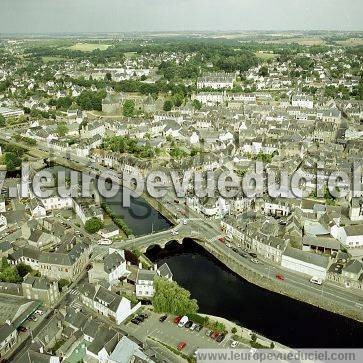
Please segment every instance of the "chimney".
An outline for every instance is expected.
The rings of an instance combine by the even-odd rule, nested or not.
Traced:
[[[139,269],[142,269],[142,263],[140,261],[138,267],[139,265]]]
[[[157,264],[154,264],[154,269],[156,272],[158,268]]]

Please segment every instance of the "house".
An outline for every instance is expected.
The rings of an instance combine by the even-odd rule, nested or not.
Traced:
[[[314,101],[312,96],[302,94],[292,95],[292,106],[296,107],[312,109],[314,106]]]
[[[281,266],[288,269],[314,277],[325,279],[326,277],[327,271],[329,264],[329,258],[315,253],[309,252],[305,252],[301,250],[288,246],[285,250],[282,255],[281,262]]]
[[[352,225],[341,227],[337,227],[333,230],[332,228],[332,235],[336,238],[348,248],[355,248],[362,247],[363,245],[363,224],[358,224],[360,225]]]
[[[353,259],[355,260],[351,260],[343,267],[342,272],[342,276],[349,280],[358,281],[362,277],[363,271],[363,264],[361,261],[357,260]]]
[[[135,285],[136,291],[136,296],[140,298],[150,299],[154,294],[154,279],[158,276],[165,278],[171,281],[173,277],[173,275],[168,265],[165,263],[159,268],[155,265],[153,270],[139,269],[137,273]]]
[[[103,213],[101,209],[97,205],[95,201],[91,198],[74,198],[73,201],[73,207],[77,215],[85,225],[88,219],[95,217],[99,219],[103,220]]]
[[[109,318],[117,324],[120,324],[131,315],[137,311],[141,306],[140,301],[136,304],[132,304],[130,300],[117,294],[98,284],[95,285],[87,283],[80,287],[81,297],[82,303],[86,305],[89,308]]]
[[[109,358],[112,353],[116,347],[118,342],[120,339],[120,333],[111,328],[105,327],[99,331],[99,333],[96,337],[86,348],[86,354],[84,358],[84,363],[97,363],[95,362],[105,363],[109,362]]]
[[[8,350],[16,343],[18,334],[17,328],[37,310],[40,305],[40,301],[30,301],[22,297],[0,293],[0,357],[1,359]]]
[[[140,348],[136,343],[125,336],[123,336],[114,349],[108,359],[108,363],[121,363],[138,362],[136,361],[145,362],[151,362],[146,355],[142,352]]]
[[[6,212],[6,210],[5,199],[3,195],[0,195],[0,213]],[[1,151],[1,147],[0,150]],[[1,156],[1,152],[0,153]]]
[[[0,214],[0,232],[4,231],[7,227],[8,226],[6,217],[5,216],[5,215]]]
[[[120,232],[119,228],[114,223],[110,223],[105,226],[105,227],[101,229],[98,233],[101,237],[109,239],[110,238],[118,236]]]
[[[236,78],[237,77],[233,74],[229,74],[222,72],[220,73],[210,73],[206,74],[202,77],[200,77],[197,81],[197,88],[200,89],[207,88],[211,88],[216,90],[223,89],[231,89],[233,88],[233,84]]]
[[[102,111],[105,113],[110,114],[117,113],[121,113],[122,106],[124,99],[124,95],[122,94],[107,94],[106,98],[102,100]]]
[[[30,212],[33,218],[42,218],[46,217],[46,210],[44,206],[40,200],[36,198],[34,198],[30,200],[29,204]]]
[[[363,221],[363,199],[356,198],[352,198],[349,210],[349,218],[353,221]]]
[[[75,236],[69,242],[65,242],[58,247],[54,252],[42,252],[39,257],[39,271],[43,277],[44,276],[51,280],[56,280],[65,279],[69,281],[74,281],[85,269],[89,262],[90,252],[90,247],[84,243],[75,243]]]
[[[48,307],[52,305],[59,300],[60,293],[58,287],[58,282],[52,282],[48,281],[45,277],[38,277],[32,276],[29,274],[24,277],[24,281],[22,283],[23,294],[27,299],[32,300],[38,300],[42,301],[44,305]]]
[[[89,282],[94,283],[99,282],[103,280],[107,281],[110,285],[118,283],[120,279],[127,276],[129,272],[127,268],[124,251],[111,248],[110,247],[107,255],[99,259],[93,261],[92,268],[88,272]]]
[[[33,230],[32,230],[29,237],[28,238],[28,242],[29,246],[36,248],[41,250],[54,244],[60,241],[59,240],[59,239],[54,236],[53,234],[47,233],[47,231],[40,229],[35,229]]]

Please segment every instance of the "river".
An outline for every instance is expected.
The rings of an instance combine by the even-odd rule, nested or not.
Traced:
[[[273,292],[266,290],[248,282],[230,270],[213,256],[192,240],[188,239],[181,245],[175,242],[168,243],[166,248],[154,247],[147,251],[147,256],[154,262],[159,264],[168,263],[174,275],[174,280],[191,292],[192,297],[197,299],[200,312],[225,318],[266,336],[271,339],[292,347],[321,348],[319,347],[334,348],[363,347],[363,324]],[[115,213],[124,217],[126,222],[136,235],[143,235],[169,228],[171,223],[141,198],[131,199],[131,208],[122,207],[122,190],[114,197],[106,201]],[[56,166],[50,170],[67,170],[67,168]]]
[[[198,300],[200,312],[225,318],[259,333],[271,339],[292,347],[318,348],[322,347],[339,348],[358,347],[363,348],[363,324],[273,292],[264,289],[250,283],[231,271],[213,256],[192,240],[185,240],[182,246],[175,242],[167,244],[165,250],[155,246],[147,251],[147,256],[159,265],[165,262],[170,266],[174,276],[174,280],[191,292],[192,297]]]

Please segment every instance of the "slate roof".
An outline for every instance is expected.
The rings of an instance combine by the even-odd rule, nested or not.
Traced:
[[[283,254],[283,256],[287,256],[307,263],[315,265],[320,267],[327,268],[329,264],[329,258],[324,256],[313,253],[307,252],[288,246],[285,250]]]

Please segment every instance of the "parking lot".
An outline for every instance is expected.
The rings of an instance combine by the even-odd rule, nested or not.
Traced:
[[[184,328],[179,328],[173,321],[175,317],[170,315],[163,323],[159,322],[159,318],[163,315],[147,311],[149,317],[138,325],[134,324],[130,322],[123,326],[123,329],[141,341],[145,341],[147,336],[154,338],[172,347],[177,348],[177,345],[181,342],[186,342],[186,347],[181,351],[188,355],[192,354],[199,348],[229,348],[232,341],[231,334],[228,334],[223,341],[219,343],[206,336],[207,329],[204,328],[199,332]],[[243,344],[239,344],[236,348],[241,348]]]

